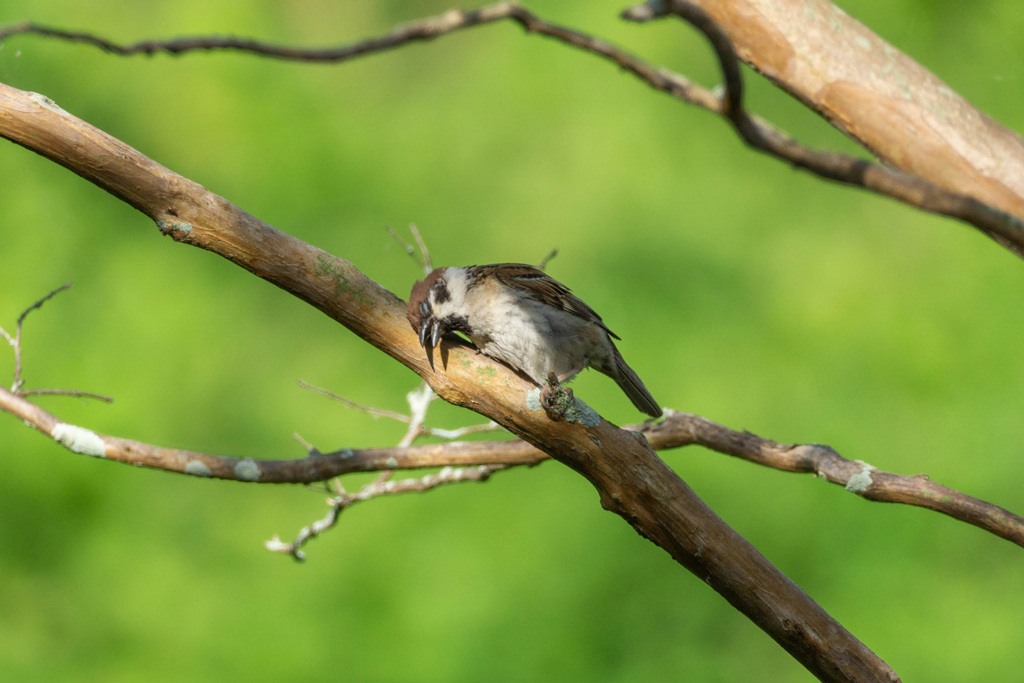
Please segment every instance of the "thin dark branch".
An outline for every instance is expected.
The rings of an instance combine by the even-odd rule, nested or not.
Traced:
[[[59,395],[95,399],[109,404],[113,402],[114,398],[95,393],[75,390],[53,389],[34,389],[20,391],[19,395],[23,396],[42,395]]]
[[[757,464],[788,472],[814,474],[869,501],[899,503],[930,509],[983,529],[1024,548],[1024,518],[1001,507],[931,481],[926,475],[907,476],[882,471],[862,461],[845,459],[829,446],[817,444],[789,445],[766,439],[745,431],[736,431],[697,415],[667,410],[664,422],[639,426],[654,448],[661,450],[689,445],[698,445]]]
[[[707,36],[718,56],[726,84],[726,97],[720,98],[670,70],[658,68],[599,38],[545,21],[515,3],[505,2],[470,10],[456,10],[403,25],[382,36],[346,45],[324,48],[300,48],[235,37],[193,37],[145,41],[124,45],[84,32],[73,32],[23,21],[0,29],[0,40],[21,34],[33,34],[92,45],[115,55],[126,56],[164,52],[175,55],[198,50],[237,50],[284,60],[333,63],[395,48],[410,42],[431,40],[460,30],[507,19],[517,22],[529,33],[541,34],[611,61],[654,88],[726,117],[749,145],[828,180],[863,188],[926,211],[954,218],[970,224],[1016,254],[1024,258],[1024,221],[974,198],[946,190],[922,178],[860,158],[807,148],[766,122],[747,113],[743,106],[743,88],[738,59],[728,38],[701,9],[681,0],[653,0],[626,10],[622,15],[627,20],[643,22],[673,14],[693,24]]]
[[[71,287],[72,283],[68,282],[50,292],[24,310],[17,319],[16,330],[13,336],[0,327],[0,334],[13,349],[15,358],[15,366],[11,391],[24,395],[27,393],[20,390],[24,383],[22,376],[23,369],[22,360],[22,340],[23,324],[28,315],[33,311],[41,308],[43,304],[61,292]],[[45,390],[37,390],[36,393],[45,393]]]
[[[68,289],[72,286],[72,282],[68,282],[63,285],[53,290],[23,311],[17,320],[18,336],[20,339],[20,331],[24,321],[29,314],[34,310],[41,308],[45,303],[60,293]]]

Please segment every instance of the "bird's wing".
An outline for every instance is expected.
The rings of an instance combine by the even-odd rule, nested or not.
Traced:
[[[573,294],[569,288],[535,267],[525,264],[499,264],[495,266],[483,266],[479,268],[493,268],[493,275],[507,286],[521,290],[545,304],[554,308],[558,308],[587,321],[598,325],[614,338],[619,339],[604,323],[600,316],[583,301]]]

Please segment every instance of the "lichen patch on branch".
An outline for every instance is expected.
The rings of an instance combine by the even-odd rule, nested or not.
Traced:
[[[65,423],[57,423],[50,434],[52,438],[74,452],[95,457],[104,457],[106,453],[105,442],[96,433],[84,428]]]

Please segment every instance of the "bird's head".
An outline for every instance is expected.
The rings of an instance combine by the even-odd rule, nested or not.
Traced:
[[[442,337],[452,331],[466,331],[468,327],[465,311],[465,295],[467,284],[465,270],[461,268],[438,268],[431,272],[424,280],[416,282],[412,288],[407,308],[407,319],[418,334],[420,343],[428,353],[437,346]]]

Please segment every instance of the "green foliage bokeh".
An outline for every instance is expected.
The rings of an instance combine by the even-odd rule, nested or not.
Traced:
[[[440,265],[537,260],[560,248],[549,270],[600,312],[623,339],[621,350],[661,403],[783,441],[825,443],[885,470],[916,473],[1020,512],[1024,509],[1024,357],[1019,348],[1024,263],[967,227],[868,194],[830,185],[745,149],[723,122],[653,91],[599,59],[501,23],[336,66],[289,64],[232,53],[124,59],[34,36],[0,44],[0,82],[49,95],[57,104],[281,229],[349,260],[403,297],[418,271],[384,229],[417,223]],[[346,512],[338,528],[310,545],[305,566],[261,549],[273,533],[286,538],[325,512],[322,494],[303,489],[206,481],[75,457],[7,415],[0,415],[4,465],[0,486],[0,674],[4,680],[602,680],[803,681],[810,675],[724,601],[600,506],[589,484],[558,464],[501,474],[488,483],[370,502]],[[221,259],[163,238],[148,220],[78,177],[14,144],[0,147],[0,324],[9,330],[24,307],[66,280],[75,286],[30,316],[24,329],[27,386],[74,388],[113,395],[113,406],[56,396],[39,402],[71,423],[161,445],[256,457],[301,457],[293,432],[324,449],[394,444],[403,427],[347,410],[295,386],[300,378],[364,403],[400,411],[417,378],[316,311]],[[920,509],[872,504],[810,477],[779,473],[694,448],[663,455],[713,508],[908,680],[1014,680],[1024,664],[1020,643],[1024,588],[1020,548],[966,525]],[[306,46],[350,42],[450,7],[438,2],[0,1],[0,24],[26,19],[126,41],[176,35],[235,34]],[[852,0],[841,5],[1010,128],[1024,129],[1022,14],[1013,0],[972,3]],[[615,18],[622,5],[549,1],[527,5],[544,18],[597,34],[710,85],[718,79],[701,37],[677,22],[631,27]],[[853,152],[855,146],[750,73],[750,107],[811,144]],[[592,373],[576,381],[576,393],[618,424],[641,418],[609,380]],[[477,422],[474,414],[438,404],[432,423],[451,427]],[[0,384],[10,385],[14,358],[0,354]]]

